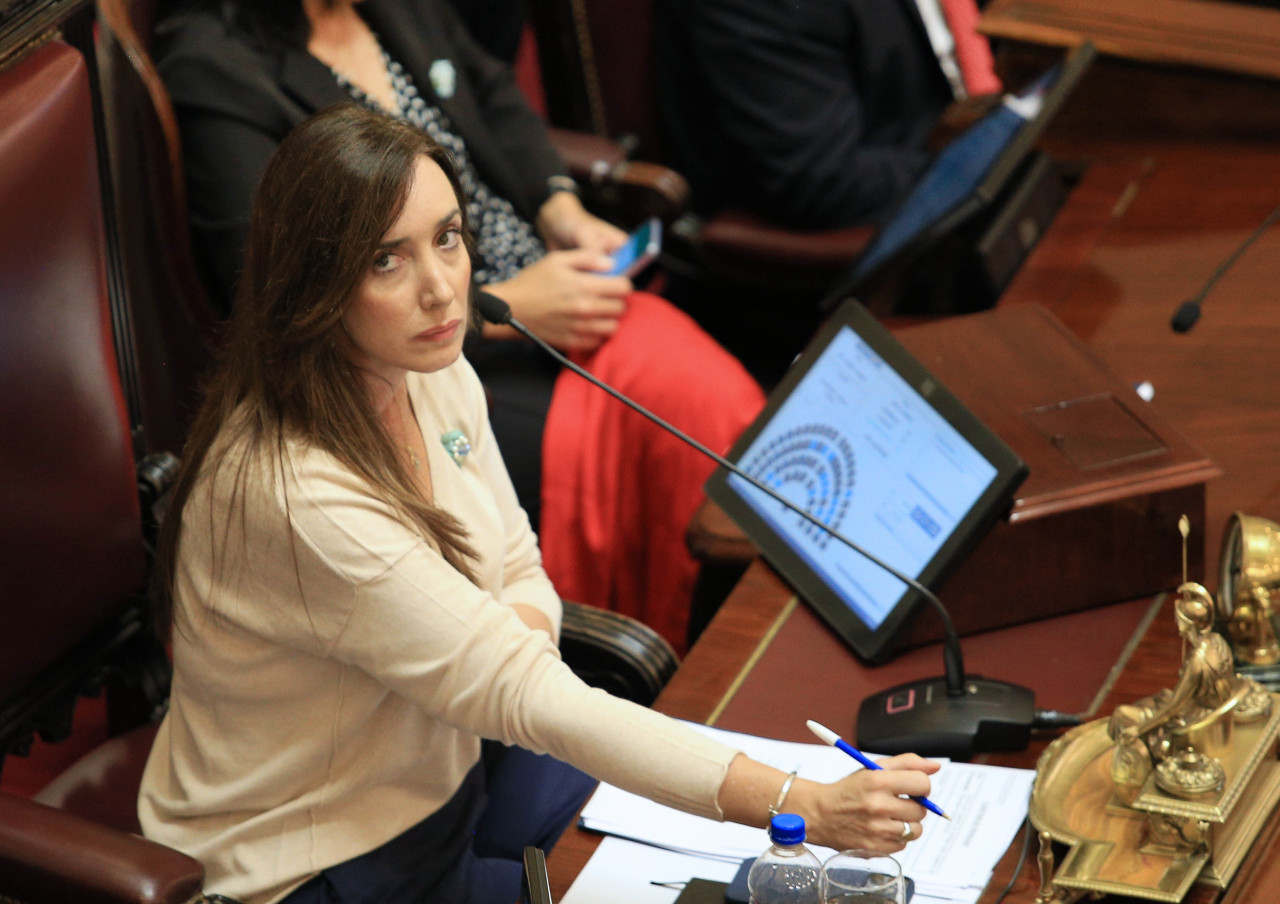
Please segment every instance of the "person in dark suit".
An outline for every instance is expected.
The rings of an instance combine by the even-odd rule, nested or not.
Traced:
[[[927,137],[954,96],[913,0],[661,0],[658,27],[659,94],[672,161],[689,178],[697,207],[708,214],[725,207],[748,210],[791,228],[834,228],[878,223],[928,163]]]
[[[475,239],[474,281],[510,304],[516,317],[556,347],[593,360],[627,358],[614,364],[620,389],[717,448],[728,448],[764,401],[758,387],[734,358],[713,343],[684,315],[658,297],[635,292],[627,277],[605,275],[626,234],[585,211],[541,121],[519,92],[511,68],[483,52],[446,0],[185,0],[163,17],[153,42],[157,64],[174,102],[182,136],[193,241],[215,295],[229,311],[240,269],[253,191],[273,151],[295,127],[324,108],[353,99],[413,123],[450,151],[458,165]],[[599,436],[577,443],[575,432],[554,427],[557,410],[559,366],[509,328],[485,324],[482,335],[469,338],[467,354],[488,391],[492,426],[521,503],[549,551],[573,548],[575,559],[611,563],[590,587],[553,573],[565,593],[659,624],[671,617],[663,635],[680,647],[697,565],[679,542],[660,582],[636,552],[679,539],[702,498],[698,468],[667,473],[661,496],[672,501],[661,517],[618,516],[617,524],[643,524],[644,537],[625,545],[617,532],[603,531],[587,543],[573,533],[590,499],[554,497],[544,518],[544,490],[593,482],[594,469],[617,464],[590,459]],[[620,588],[650,588],[654,598],[631,608],[619,602]],[[607,437],[625,449],[645,448],[652,427],[643,423],[644,436]],[[629,486],[652,477],[630,469],[619,480]],[[694,360],[675,351],[692,343],[704,351]],[[664,337],[658,342],[635,339],[642,327]]]
[[[524,0],[449,0],[479,45],[496,58],[510,64],[515,63],[527,19]]]

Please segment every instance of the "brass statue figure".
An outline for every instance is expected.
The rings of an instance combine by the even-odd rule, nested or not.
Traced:
[[[1179,588],[1174,612],[1184,643],[1184,661],[1175,687],[1115,709],[1108,725],[1108,734],[1116,742],[1111,769],[1118,796],[1126,803],[1133,803],[1153,769],[1157,786],[1165,792],[1186,799],[1197,799],[1220,791],[1226,774],[1219,760],[1230,744],[1233,723],[1256,721],[1270,715],[1271,697],[1257,682],[1236,674],[1231,647],[1213,628],[1214,600],[1200,583],[1185,582]]]
[[[1268,571],[1232,566],[1222,571],[1227,606],[1186,575],[1190,520],[1185,515],[1178,523],[1183,542],[1183,573],[1174,604],[1174,617],[1183,643],[1178,678],[1172,687],[1115,709],[1111,716],[1083,723],[1052,742],[1040,757],[1028,815],[1040,835],[1040,888],[1034,904],[1074,904],[1084,898],[1116,894],[1166,902],[1179,901],[1197,881],[1221,889],[1228,886],[1273,809],[1280,807],[1279,709],[1271,704],[1276,697],[1252,679],[1237,673],[1228,631],[1243,624],[1245,614],[1234,596],[1253,602],[1260,647],[1267,647],[1271,599],[1280,601],[1280,526],[1276,526],[1276,542],[1266,545]],[[1258,546],[1244,542],[1257,532],[1237,531],[1240,549]],[[1065,858],[1055,866],[1053,844],[1066,845]],[[1234,608],[1241,619],[1229,626]],[[1261,561],[1258,553],[1246,563]]]

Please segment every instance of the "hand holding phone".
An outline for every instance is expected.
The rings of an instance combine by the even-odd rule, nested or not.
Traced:
[[[614,265],[607,275],[624,275],[630,278],[635,277],[656,258],[661,246],[661,222],[653,216],[640,225],[628,238],[627,242],[613,255]]]

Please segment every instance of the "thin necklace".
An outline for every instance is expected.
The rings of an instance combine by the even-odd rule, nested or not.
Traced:
[[[404,449],[408,454],[413,468],[415,472],[420,470],[421,462],[412,445],[411,438],[415,432],[420,432],[412,405],[412,401],[408,397],[406,392],[406,408],[408,413],[407,418],[402,410],[398,415],[401,422],[401,429],[405,436],[405,442]]]

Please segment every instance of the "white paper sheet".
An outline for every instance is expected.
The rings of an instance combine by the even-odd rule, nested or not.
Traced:
[[[769,846],[767,834],[760,829],[688,815],[603,783],[581,813],[581,825],[585,828],[675,850],[736,861],[755,856]],[[833,782],[863,767],[842,752],[825,744],[786,742],[720,730],[693,723],[686,723],[692,728],[739,749],[752,758],[786,772],[797,771],[802,777],[816,781]]]
[[[961,763],[948,763],[933,777],[931,798],[949,814],[951,821],[931,817],[925,820],[923,836],[896,856],[903,865],[904,871],[922,885],[936,883],[949,887],[974,886],[981,887],[986,884],[994,867],[1014,838],[1026,815],[1034,771]]]
[[[942,770],[933,777],[930,798],[951,816],[951,822],[931,815],[924,822],[923,836],[897,855],[905,875],[913,877],[920,897],[966,902],[975,900],[1025,818],[1034,771],[961,763],[944,763]],[[769,843],[763,830],[691,816],[603,784],[582,812],[581,824],[588,829],[679,852],[735,863],[761,853]],[[826,745],[783,742],[688,724],[740,749],[753,758],[788,772],[795,768],[803,778],[831,783],[862,767],[845,754]],[[824,860],[834,851],[813,845],[816,856]]]

